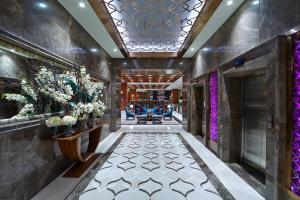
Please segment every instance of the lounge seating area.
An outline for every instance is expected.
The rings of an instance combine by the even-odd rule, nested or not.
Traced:
[[[174,108],[172,105],[169,105],[164,108],[160,107],[161,106],[156,106],[152,108],[148,108],[144,106],[139,106],[135,108],[134,107],[132,104],[131,106],[127,106],[125,109],[126,121],[135,121],[137,122],[134,124],[146,124],[150,121],[150,124],[163,124],[164,121],[169,121],[172,123],[177,121],[172,120],[172,116]],[[130,125],[134,123],[130,122]]]

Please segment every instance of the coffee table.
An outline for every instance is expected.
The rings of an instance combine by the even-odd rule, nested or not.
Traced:
[[[137,120],[137,124],[143,123],[144,124],[148,123],[147,122],[148,116],[146,115],[138,115],[136,116]]]

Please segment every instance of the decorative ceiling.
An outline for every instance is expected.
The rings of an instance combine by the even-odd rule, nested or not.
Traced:
[[[206,3],[206,0],[104,0],[105,5],[110,16],[128,52],[177,52],[181,49],[193,26],[203,8]]]
[[[175,72],[171,74],[167,74],[165,70],[150,70],[152,71],[146,70],[139,70],[133,71],[129,70],[122,71],[121,80],[122,83],[127,83],[129,89],[163,89],[170,85],[170,84],[174,82],[182,76],[183,75],[179,72]]]

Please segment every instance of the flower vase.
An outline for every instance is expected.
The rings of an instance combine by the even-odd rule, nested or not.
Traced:
[[[87,121],[87,127],[89,128],[93,128],[94,126],[94,120],[93,115],[90,115]]]
[[[64,131],[65,136],[67,136],[71,135],[73,131],[72,126],[73,125],[67,125],[65,132]]]

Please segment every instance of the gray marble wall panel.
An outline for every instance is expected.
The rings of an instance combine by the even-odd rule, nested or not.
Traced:
[[[100,76],[110,80],[111,74],[109,65],[111,58],[101,47],[76,21],[56,0],[44,0],[43,2],[47,4],[47,8],[43,9],[38,6],[39,1],[33,0],[11,0],[7,1],[1,1],[0,8],[0,29],[7,31],[22,38],[51,52],[70,60],[77,64],[85,66]],[[36,125],[34,127],[0,133],[0,142],[1,146],[0,159],[0,199],[30,199],[38,192],[71,165],[71,162],[63,158],[57,145],[50,138],[51,133],[45,125]],[[19,71],[15,65],[17,63],[20,68],[27,64],[18,59],[18,62],[11,62],[10,67],[5,67],[2,63],[8,64],[9,59],[4,54],[0,55],[0,63],[2,68],[0,76],[15,78],[20,78],[24,76],[23,71]],[[102,132],[101,140],[105,138],[110,132],[110,126],[106,124]],[[97,48],[98,52],[91,52],[91,48]],[[5,72],[6,68],[11,70]]]
[[[42,9],[39,5],[40,2],[35,0],[11,0],[9,1],[2,1],[0,7],[0,29],[2,29],[12,33],[51,52],[73,61],[78,64],[87,66],[87,67],[105,78],[110,79],[110,73],[109,66],[110,58],[106,52],[101,47],[77,22],[56,0],[46,0],[42,2],[48,6]],[[96,52],[91,52],[92,47],[99,50]]]

